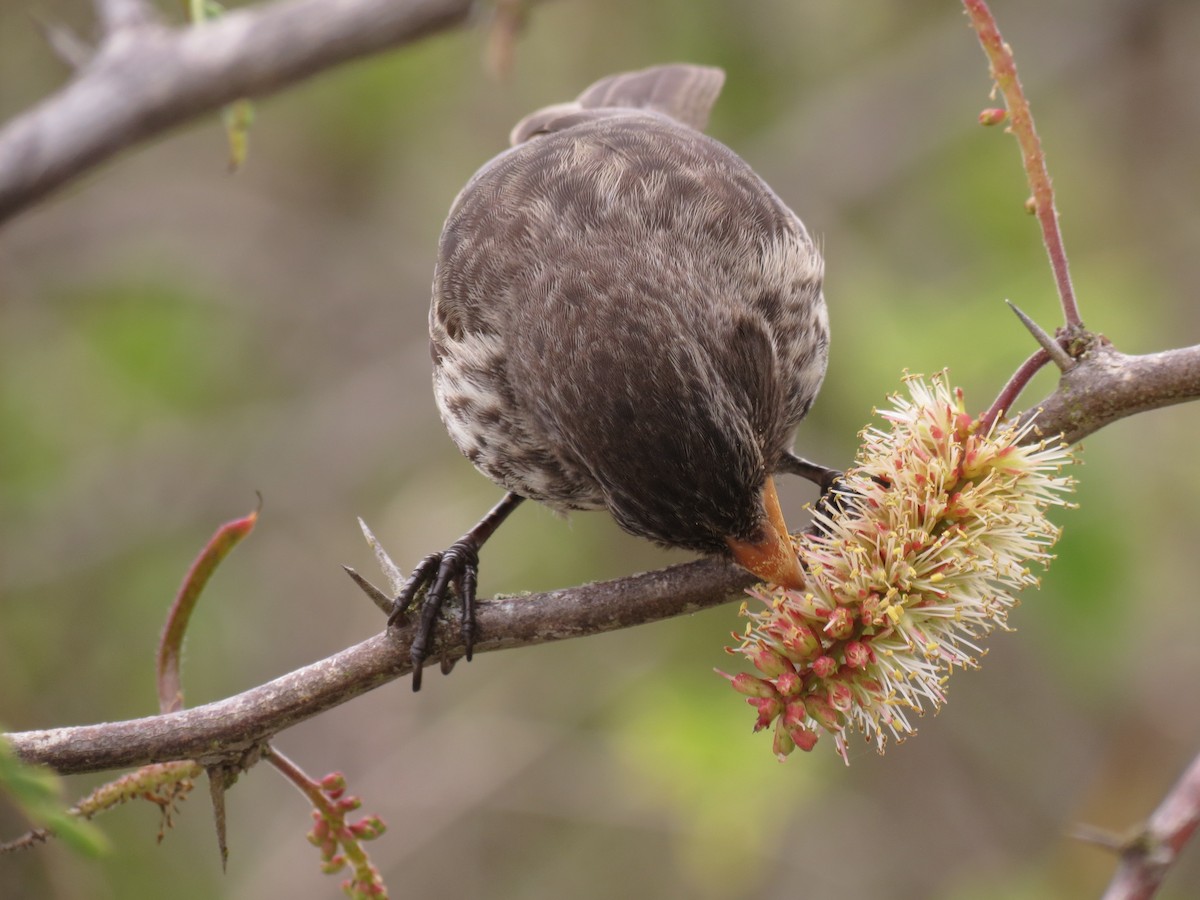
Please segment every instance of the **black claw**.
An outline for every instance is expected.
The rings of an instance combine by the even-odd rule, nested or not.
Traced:
[[[456,588],[461,608],[461,634],[467,660],[471,661],[477,632],[475,620],[476,597],[480,548],[497,527],[522,500],[520,496],[510,493],[470,531],[446,550],[429,555],[417,565],[394,602],[388,621],[389,626],[407,624],[409,611],[415,606],[419,608],[419,619],[410,649],[413,692],[420,690],[424,663],[427,657],[437,619],[452,585]],[[448,672],[453,663],[443,656],[442,671]],[[417,602],[423,588],[425,595]]]
[[[478,570],[477,560],[474,565],[470,565],[464,570],[460,584],[462,604],[461,634],[465,650],[465,658],[468,663],[472,660],[476,626],[475,621],[475,605]]]

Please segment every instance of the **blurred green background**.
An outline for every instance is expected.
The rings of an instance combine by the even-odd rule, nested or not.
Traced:
[[[746,157],[823,241],[834,345],[825,389],[797,438],[802,454],[839,466],[851,461],[858,431],[905,370],[949,369],[981,410],[1033,345],[1001,301],[1009,297],[1047,326],[1058,324],[1056,300],[1012,139],[974,123],[990,91],[985,61],[953,0],[661,0],[554,0],[534,9],[505,82],[483,71],[486,3],[474,27],[342,69],[258,104],[248,166],[230,177],[218,115],[128,153],[0,231],[0,722],[20,730],[139,716],[154,712],[153,653],[165,611],[187,565],[217,524],[266,501],[259,528],[220,569],[191,625],[183,676],[191,705],[233,694],[374,634],[382,621],[338,567],[374,568],[354,520],[362,514],[403,565],[458,538],[501,494],[454,451],[432,403],[425,320],[437,236],[449,202],[474,169],[501,149],[516,118],[614,71],[679,59],[724,66],[729,78],[709,131]],[[1196,592],[1199,409],[1190,405],[1123,421],[1088,439],[1058,561],[995,640],[981,670],[955,676],[948,707],[884,757],[856,742],[846,769],[828,741],[779,765],[740,699],[715,675],[737,606],[595,639],[484,656],[412,695],[401,681],[281,735],[277,745],[315,775],[338,768],[391,830],[370,848],[397,898],[767,897],[1044,898],[1096,895],[1112,873],[1112,857],[1064,836],[1078,822],[1121,831],[1150,811],[1200,745],[1200,608]],[[1131,353],[1200,342],[1200,5],[1190,0],[995,0],[1046,143],[1085,321]],[[244,776],[228,798],[232,859],[222,877],[204,791],[190,798],[161,847],[154,808],[133,805],[101,820],[118,851],[97,863],[52,846],[0,861],[0,897],[67,898],[339,897],[339,878],[320,875],[303,799],[264,765]],[[622,534],[600,513],[562,519],[527,505],[484,551],[482,592],[542,590],[683,560]],[[86,0],[6,0],[0,7],[0,117],[7,119],[63,83],[65,74],[38,39],[30,16],[92,29]],[[1200,889],[1200,848],[1191,847],[1162,896],[1191,897]],[[809,489],[789,483],[784,502],[797,522]],[[24,827],[0,805],[0,836]],[[1030,405],[1053,385],[1044,374],[1024,400]],[[101,779],[70,779],[73,796]]]

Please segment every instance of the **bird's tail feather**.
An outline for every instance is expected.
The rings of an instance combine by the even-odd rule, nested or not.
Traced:
[[[707,123],[710,111],[723,85],[725,74],[720,68],[683,64],[670,64],[606,77],[587,88],[576,101],[545,107],[523,118],[512,130],[509,141],[514,146],[539,135],[557,131],[592,119],[623,114],[632,109],[655,111],[698,130],[703,130]]]

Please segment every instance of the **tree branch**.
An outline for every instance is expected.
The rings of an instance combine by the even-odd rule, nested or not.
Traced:
[[[278,732],[412,671],[408,653],[414,629],[406,628],[385,632],[327,658],[230,698],[184,711],[122,722],[15,733],[5,736],[24,761],[47,764],[61,773],[91,772],[176,759],[195,759],[206,767],[240,755]],[[673,566],[659,571],[547,593],[495,598],[478,606],[475,654],[606,632],[725,604],[753,582],[753,577],[729,563],[711,559]],[[452,662],[464,653],[457,628],[441,628],[431,656]]]
[[[107,28],[117,16],[122,26],[111,32],[92,59],[65,88],[14,119],[0,130],[0,223],[133,144],[237,99],[266,95],[347,60],[405,44],[465,21],[472,0],[278,0],[272,4],[230,12],[217,20],[196,27],[170,28],[135,16],[137,27],[132,27],[126,13],[139,5],[108,0],[100,5]]]
[[[1120,864],[1104,896],[1105,900],[1141,900],[1152,897],[1160,886],[1164,876],[1200,823],[1200,756],[1197,756],[1150,817],[1143,828],[1122,850]]]
[[[1057,389],[1036,408],[1038,432],[1043,436],[1061,434],[1067,443],[1075,443],[1106,425],[1130,415],[1200,398],[1200,345],[1146,355],[1132,356],[1120,353],[1103,337],[1095,339],[1078,364],[1062,375]],[[1024,416],[1034,415],[1035,410],[1029,410]]]
[[[93,0],[102,33],[108,35],[123,29],[134,27],[155,20],[155,12],[146,0]]]
[[[63,773],[89,772],[180,759],[195,759],[206,766],[237,757],[284,729],[410,672],[411,628],[382,633],[330,657],[238,695],[186,711],[122,722],[7,734],[17,754],[26,761],[46,764]],[[541,594],[496,598],[478,605],[476,653],[579,637],[647,623],[720,605],[735,597],[753,581],[747,573],[723,561],[710,559],[674,566],[659,571]],[[1038,428],[1044,437],[1062,433],[1071,443],[1125,416],[1200,397],[1200,346],[1141,356],[1122,355],[1102,338],[1097,338],[1062,380],[1059,388],[1038,407]],[[452,663],[464,653],[456,628],[441,628],[432,656]]]

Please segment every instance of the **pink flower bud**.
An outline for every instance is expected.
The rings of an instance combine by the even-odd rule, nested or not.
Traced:
[[[809,716],[829,731],[836,732],[841,730],[840,718],[826,698],[810,695],[804,698],[804,706]]]
[[[978,120],[980,125],[987,127],[995,126],[1004,122],[1007,117],[1007,110],[999,108],[985,108],[979,113]]]
[[[320,784],[321,789],[327,792],[335,790],[344,790],[346,783],[343,773],[335,771],[328,774],[321,779]]]
[[[839,682],[834,684],[830,687],[829,694],[829,701],[831,706],[836,710],[843,713],[847,712],[851,709],[853,702],[853,695],[849,686],[844,683]]]
[[[847,644],[845,648],[845,656],[846,664],[854,669],[860,669],[866,667],[871,661],[871,651],[868,644],[858,641],[852,641]]]
[[[758,711],[758,717],[753,729],[756,733],[768,726],[784,710],[783,703],[777,698],[756,698],[752,697],[747,699],[747,703]]]
[[[805,727],[808,717],[808,713],[804,700],[797,700],[787,704],[786,708],[783,713],[783,720],[784,726],[790,729]]]
[[[764,642],[759,641],[755,647],[748,655],[752,663],[767,677],[774,677],[787,672],[794,672],[794,668],[791,662],[786,657],[767,646]]]
[[[775,728],[773,743],[773,751],[776,757],[781,761],[785,760],[788,755],[794,750],[795,746],[794,740],[786,729],[781,724]]]
[[[322,864],[321,871],[325,874],[332,874],[337,872],[343,868],[346,862],[345,857],[339,854],[329,859]]]
[[[835,674],[837,670],[837,663],[830,655],[822,655],[813,661],[812,668],[814,674],[820,678],[827,678]]]
[[[749,697],[769,698],[776,697],[777,693],[772,685],[768,682],[749,673],[739,673],[735,675],[730,675],[720,670],[714,669],[720,675],[730,681],[732,687],[738,692]]]
[[[809,752],[814,748],[818,741],[818,734],[810,728],[802,727],[788,729],[788,734],[799,749],[804,752]]]
[[[777,691],[784,696],[792,696],[799,693],[803,688],[803,679],[794,671],[789,671],[782,674],[775,679],[774,684]]]

